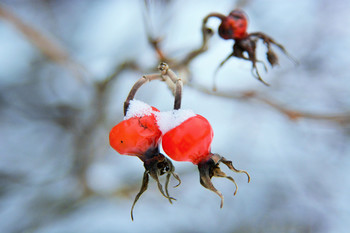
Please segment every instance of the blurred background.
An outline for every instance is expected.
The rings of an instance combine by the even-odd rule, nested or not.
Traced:
[[[85,233],[102,232],[348,232],[350,217],[350,97],[350,28],[350,1],[336,0],[257,1],[253,0],[189,1],[183,0],[149,1],[17,0],[0,0],[0,232]],[[173,162],[183,183],[177,188],[169,187],[169,193],[178,200],[171,205],[159,192],[153,179],[136,205],[134,211],[135,222],[130,220],[130,209],[135,196],[139,190],[144,169],[141,161],[135,157],[122,156],[110,148],[108,138],[109,130],[123,119],[122,105],[133,83],[144,74],[156,73],[160,51],[178,75],[186,81],[183,96],[183,108],[190,108],[210,121],[214,130],[212,151],[232,160],[236,168],[249,171],[252,183],[247,183],[246,176],[222,169],[235,178],[239,188],[237,195],[233,197],[234,185],[227,179],[213,178],[214,185],[225,197],[224,208],[220,209],[220,198],[200,185],[197,168],[190,163]],[[281,64],[265,72],[262,66],[258,66],[262,78],[272,86],[266,87],[251,75],[251,63],[233,57],[216,73],[218,91],[211,92],[215,69],[232,51],[233,41],[223,41],[216,33],[219,23],[218,19],[210,19],[208,23],[215,33],[208,43],[208,50],[185,63],[185,58],[202,44],[201,26],[203,17],[213,12],[227,14],[238,6],[245,10],[249,18],[248,32],[263,31],[285,47],[300,64],[294,64],[276,48]],[[174,99],[165,83],[154,81],[142,87],[135,97],[166,112],[172,108]],[[265,60],[265,46],[259,42],[257,52],[260,60]],[[178,184],[172,179],[171,185]]]

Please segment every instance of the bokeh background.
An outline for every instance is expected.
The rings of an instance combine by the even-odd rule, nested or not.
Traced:
[[[350,57],[350,2],[344,0],[248,1],[198,1],[174,0],[149,2],[108,0],[94,1],[72,0],[0,0],[0,232],[84,233],[138,232],[348,232],[350,217]],[[134,198],[140,187],[144,169],[141,161],[134,157],[122,156],[109,147],[108,134],[111,127],[123,119],[122,105],[133,83],[144,74],[154,73],[159,62],[157,54],[147,38],[160,39],[159,46],[169,61],[178,62],[201,44],[201,20],[212,11],[227,14],[236,7],[244,9],[249,17],[249,31],[263,31],[281,43],[300,64],[295,65],[277,49],[281,65],[266,72],[259,66],[261,76],[272,86],[266,87],[251,76],[249,62],[232,58],[217,73],[218,92],[212,92],[213,75],[218,65],[232,50],[233,42],[221,40],[216,33],[210,40],[208,50],[186,64],[173,70],[185,80],[190,79],[183,92],[183,108],[191,108],[211,121],[215,134],[211,150],[230,159],[237,168],[247,170],[253,180],[248,184],[244,175],[223,170],[234,177],[239,187],[237,195],[233,197],[234,185],[226,179],[214,178],[213,182],[226,198],[223,209],[219,208],[220,198],[200,185],[197,168],[190,163],[173,162],[182,180],[182,186],[168,190],[177,200],[172,206],[160,194],[154,181],[150,183],[148,191],[141,197],[134,210],[135,222],[130,220],[130,209]],[[171,110],[173,103],[171,92],[164,83],[155,81],[142,87],[136,97],[164,111]],[[261,42],[258,46],[258,58],[265,60],[264,47]],[[215,32],[220,21],[211,18],[209,24]]]

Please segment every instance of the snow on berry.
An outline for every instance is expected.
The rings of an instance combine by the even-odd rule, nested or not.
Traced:
[[[135,117],[139,117],[148,116],[155,112],[155,109],[153,108],[149,105],[141,101],[137,100],[131,100],[126,114],[124,118],[124,120],[131,119],[129,118]]]
[[[164,112],[159,112],[155,113],[155,114],[159,128],[163,134],[167,133],[170,130],[178,126],[188,119],[197,115],[191,110],[187,110],[179,109],[180,110],[175,110]]]

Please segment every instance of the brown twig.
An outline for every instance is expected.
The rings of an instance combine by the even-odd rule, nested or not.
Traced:
[[[315,120],[324,120],[336,122],[340,124],[346,124],[350,123],[350,112],[338,113],[339,114],[333,113],[324,114],[309,112],[296,110],[288,109],[289,108],[283,106],[275,101],[272,100],[265,97],[259,96],[258,95],[254,97],[255,99],[272,107],[285,115],[290,119],[293,120],[297,120],[300,118],[310,119]]]
[[[103,91],[104,91],[108,85],[120,75],[120,73],[126,70],[132,70],[136,71],[140,70],[140,69],[136,62],[131,60],[132,61],[126,61],[122,63],[115,66],[112,73],[100,82],[98,84],[102,92]]]
[[[168,61],[162,50],[160,46],[161,39],[159,38],[154,38],[150,36],[148,36],[148,40],[151,45],[155,51],[158,57],[158,60],[161,61],[166,62]]]
[[[187,55],[179,64],[183,66],[188,66],[191,61],[199,55],[207,51],[208,49],[208,45],[209,39],[213,36],[213,32],[212,29],[208,28],[206,25],[206,23],[209,17],[203,20],[202,27],[201,32],[202,30],[202,42],[201,46],[197,49],[194,50]]]

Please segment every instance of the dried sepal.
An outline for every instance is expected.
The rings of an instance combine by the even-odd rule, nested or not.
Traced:
[[[267,59],[268,61],[272,67],[279,64],[278,61],[278,57],[274,51],[270,48],[269,48],[266,54]]]
[[[224,163],[229,169],[237,173],[242,173],[246,174],[248,179],[248,183],[249,183],[251,178],[250,177],[249,173],[244,170],[239,170],[234,167],[232,163],[232,161],[227,160],[223,157],[221,157],[220,162]]]
[[[247,33],[247,18],[244,12],[239,9],[234,10],[227,16],[217,13],[210,14],[204,18],[202,28],[206,28],[206,23],[210,17],[215,17],[220,19],[221,23],[218,29],[219,36],[226,40],[230,39],[234,40],[233,52],[226,58],[221,62],[219,66],[216,70],[214,74],[214,81],[213,90],[216,91],[216,85],[215,81],[217,72],[231,57],[235,57],[246,60],[250,61],[252,63],[252,67],[251,72],[254,77],[267,86],[270,86],[262,79],[257,66],[257,63],[261,63],[267,72],[267,68],[264,62],[257,59],[256,56],[256,44],[258,40],[262,40],[268,49],[266,55],[267,60],[272,67],[278,64],[278,57],[276,53],[271,49],[271,45],[275,45],[292,61],[296,64],[298,63],[287,51],[284,47],[269,36],[261,32]]]
[[[131,209],[131,217],[133,221],[133,210],[136,203],[140,197],[147,189],[150,175],[157,183],[158,188],[160,192],[164,197],[168,199],[171,204],[173,200],[177,200],[169,195],[168,186],[170,180],[171,174],[179,183],[173,187],[178,187],[181,183],[179,176],[175,172],[175,168],[170,160],[166,158],[163,154],[159,153],[159,148],[155,148],[150,150],[143,156],[138,157],[144,162],[145,171],[140,191],[136,196]],[[162,185],[160,182],[159,177],[166,173],[165,192]]]
[[[232,164],[232,162],[217,154],[211,154],[210,160],[204,161],[198,164],[198,167],[200,175],[200,182],[202,186],[217,194],[220,197],[221,201],[220,208],[224,207],[223,206],[224,198],[221,192],[216,189],[213,184],[211,180],[212,177],[221,177],[226,178],[233,182],[235,186],[234,196],[235,195],[236,195],[238,188],[238,187],[235,181],[231,176],[227,176],[220,168],[219,166],[220,162],[224,163],[231,170],[237,173],[245,173],[248,177],[248,183],[250,182],[250,178],[249,174],[245,171],[236,169]]]
[[[230,180],[234,183],[235,187],[235,190],[234,195],[236,195],[238,188],[237,184],[234,179],[230,176],[227,176],[220,168],[218,164],[217,164],[213,171],[213,176],[216,177],[221,177],[226,178]]]
[[[178,182],[178,184],[174,186],[174,188],[178,187],[181,183],[181,179],[179,177],[175,172],[175,168],[170,161],[169,159],[170,168],[168,172],[166,177],[165,188],[166,195],[169,196],[168,190],[168,186],[170,181],[171,174]]]
[[[213,90],[216,91],[216,75],[218,71],[231,57],[235,57],[249,61],[253,64],[252,65],[251,71],[253,76],[265,85],[268,86],[270,85],[262,79],[257,67],[258,63],[263,65],[265,71],[267,71],[267,67],[263,61],[257,59],[256,56],[256,46],[257,40],[251,40],[248,36],[248,38],[240,40],[236,40],[233,47],[233,52],[220,63],[218,67],[215,71],[214,76]],[[248,56],[245,55],[247,54]]]
[[[159,180],[159,177],[165,174],[172,174],[168,172],[170,171],[170,167],[173,167],[171,161],[166,158],[161,154],[160,154],[156,157],[152,158],[152,160],[150,163],[146,163],[144,164],[145,168],[149,171],[150,176],[157,182],[158,188],[162,195],[169,200],[170,203],[172,203],[172,200],[177,200],[174,198],[169,196],[168,194],[168,190],[167,189],[164,193],[163,188]]]
[[[280,44],[277,42],[272,38],[264,33],[260,32],[254,32],[256,33],[251,33],[248,35],[252,38],[256,38],[261,39],[268,49],[268,53],[271,48],[271,46],[272,44],[278,47],[296,66],[298,63],[298,62],[294,57],[289,54],[287,50],[286,50],[282,44]],[[278,59],[277,55],[276,56]]]
[[[141,188],[139,192],[137,194],[134,200],[131,210],[131,218],[133,222],[134,219],[133,214],[133,210],[136,203],[142,194],[147,190],[149,179],[148,171],[145,171],[143,177]]]
[[[221,202],[220,207],[221,209],[223,206],[224,198],[221,192],[216,189],[213,184],[211,180],[211,177],[212,179],[214,173],[213,171],[216,165],[214,161],[211,159],[210,158],[207,162],[201,163],[198,164],[198,167],[200,175],[200,184],[207,189],[214,192],[215,193],[221,198]]]

